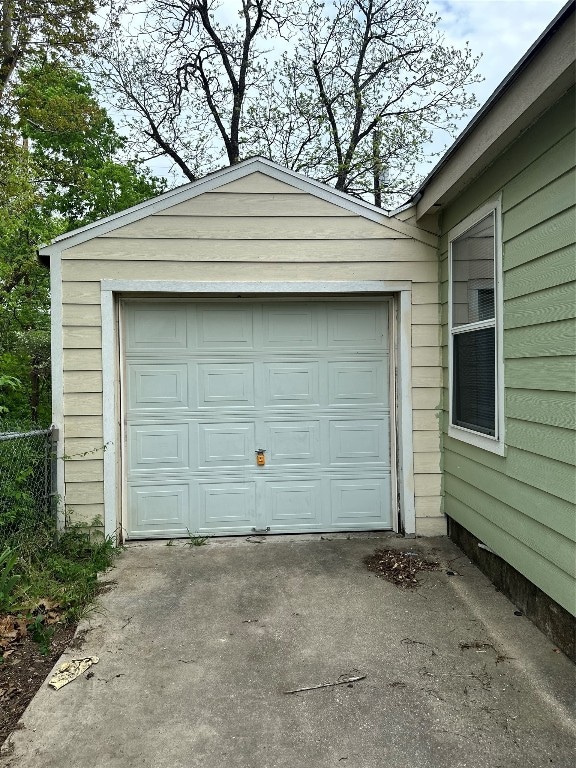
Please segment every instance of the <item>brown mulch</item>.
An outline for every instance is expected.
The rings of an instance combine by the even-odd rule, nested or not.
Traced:
[[[364,562],[369,570],[379,577],[383,578],[404,589],[413,589],[419,586],[420,582],[417,576],[418,572],[440,570],[440,563],[422,558],[419,554],[414,552],[386,549],[376,549],[373,554],[365,557]]]
[[[71,643],[76,626],[54,623],[51,628],[53,632],[48,653],[44,656],[40,645],[32,639],[30,632],[26,630],[26,621],[13,616],[0,615],[0,650],[3,654],[4,661],[0,665],[0,746],[17,726],[19,719],[62,653]]]

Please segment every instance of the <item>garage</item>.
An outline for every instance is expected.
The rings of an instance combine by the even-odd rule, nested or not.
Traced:
[[[250,158],[73,232],[65,233],[40,252],[51,268],[53,415],[57,430],[59,523],[86,524],[117,540],[262,533],[397,530],[405,534],[434,535],[446,533],[442,507],[439,414],[443,396],[437,235],[414,222],[412,209],[391,214],[263,158]]]
[[[392,529],[395,486],[391,432],[390,299],[275,300],[124,300],[121,308],[124,337],[123,399],[126,455],[126,534],[132,539],[208,535],[315,532]]]

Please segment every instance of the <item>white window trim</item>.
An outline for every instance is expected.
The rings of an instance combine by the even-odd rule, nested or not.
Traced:
[[[469,444],[502,456],[506,455],[505,436],[504,401],[503,311],[502,243],[501,230],[501,198],[499,197],[481,206],[448,232],[448,272],[449,276],[448,307],[449,381],[448,385],[449,415],[448,436]],[[452,275],[452,243],[459,237],[492,212],[494,215],[494,236],[495,246],[494,250],[495,292],[495,321],[482,321],[464,326],[466,331],[495,326],[495,349],[496,359],[495,374],[496,378],[495,387],[496,402],[495,407],[496,433],[494,437],[453,424],[453,337],[463,329],[459,326],[453,328]]]

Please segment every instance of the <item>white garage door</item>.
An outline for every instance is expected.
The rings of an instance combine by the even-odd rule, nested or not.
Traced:
[[[249,534],[255,531],[288,532],[388,529],[392,527],[388,301],[360,301],[125,302],[125,430],[127,486],[127,530],[130,538],[185,536],[191,534]],[[264,464],[257,464],[257,450],[264,450]]]

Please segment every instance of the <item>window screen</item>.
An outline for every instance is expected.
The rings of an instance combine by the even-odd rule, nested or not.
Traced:
[[[454,335],[453,347],[453,424],[493,436],[495,432],[495,331],[493,327]]]

